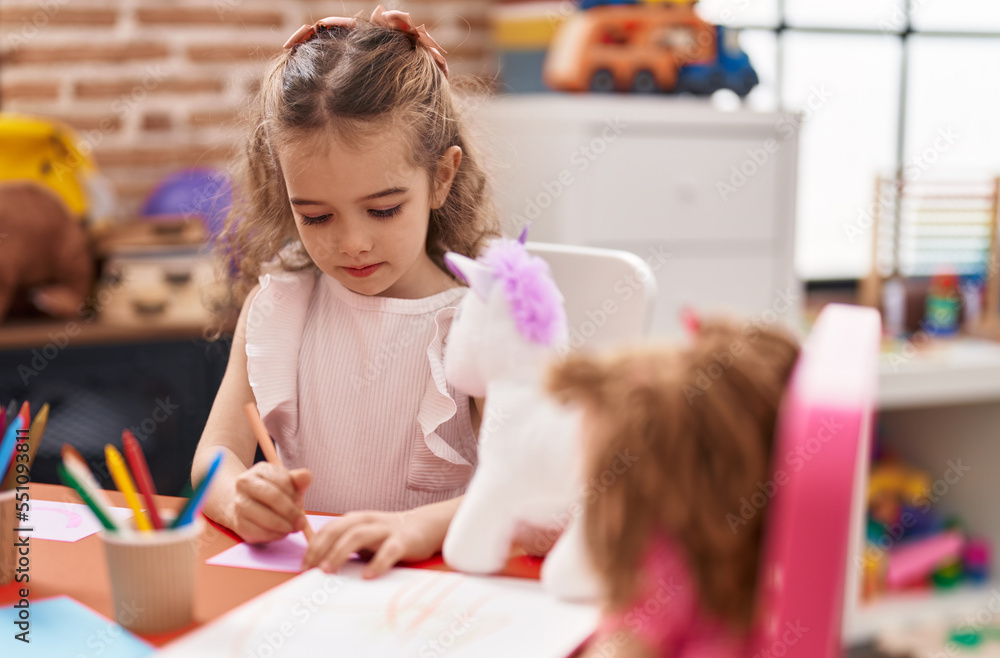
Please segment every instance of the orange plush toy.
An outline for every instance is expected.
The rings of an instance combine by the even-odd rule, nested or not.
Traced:
[[[12,308],[18,309],[29,302],[40,310],[56,317],[69,318],[80,312],[93,283],[94,269],[84,227],[56,194],[41,184],[23,180],[0,183],[0,321],[7,317]]]

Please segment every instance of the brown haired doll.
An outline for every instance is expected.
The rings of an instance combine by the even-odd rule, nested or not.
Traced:
[[[552,368],[548,388],[563,402],[579,402],[584,412],[585,494],[584,529],[590,557],[603,581],[605,614],[603,626],[586,654],[592,656],[742,657],[752,619],[762,521],[761,514],[734,529],[727,520],[768,476],[772,439],[780,400],[798,352],[797,343],[783,331],[715,321],[703,324],[687,348],[645,346],[607,356],[575,355]]]

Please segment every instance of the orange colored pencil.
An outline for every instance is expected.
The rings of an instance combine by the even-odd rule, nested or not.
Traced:
[[[30,414],[30,408],[29,401],[25,400],[22,405],[18,414],[22,420],[22,428],[26,429],[30,428],[31,419]]]
[[[272,440],[266,429],[254,403],[247,403],[244,407],[245,412],[266,460],[270,463],[277,466],[284,467],[277,453]],[[312,540],[314,533],[309,522],[308,517],[306,517],[303,533],[308,541]]]

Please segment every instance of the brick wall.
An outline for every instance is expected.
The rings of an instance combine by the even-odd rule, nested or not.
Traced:
[[[0,5],[0,109],[56,117],[78,129],[84,148],[92,148],[101,169],[115,184],[123,217],[136,212],[143,199],[164,175],[178,168],[195,165],[224,165],[240,136],[232,122],[258,84],[266,58],[278,52],[287,37],[300,26],[328,15],[352,15],[361,10],[369,13],[377,2],[329,2],[296,0],[5,0]],[[417,24],[426,23],[430,32],[447,51],[452,76],[494,76],[496,67],[489,44],[488,5],[483,0],[382,0],[385,7],[410,11]]]

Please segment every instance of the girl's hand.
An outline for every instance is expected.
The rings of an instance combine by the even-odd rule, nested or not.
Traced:
[[[399,561],[420,561],[431,557],[441,549],[448,527],[461,499],[461,498],[423,506],[404,512],[352,512],[320,529],[310,543],[303,561],[303,570],[318,566],[327,573],[335,572],[356,552],[370,552],[375,554],[361,573],[364,578],[374,578],[383,574]]]
[[[237,477],[235,483],[236,492],[233,510],[233,521],[229,526],[248,543],[262,543],[277,540],[304,527],[305,517],[303,509],[305,492],[311,482],[311,473],[306,469],[288,470],[266,462],[258,462]]]

